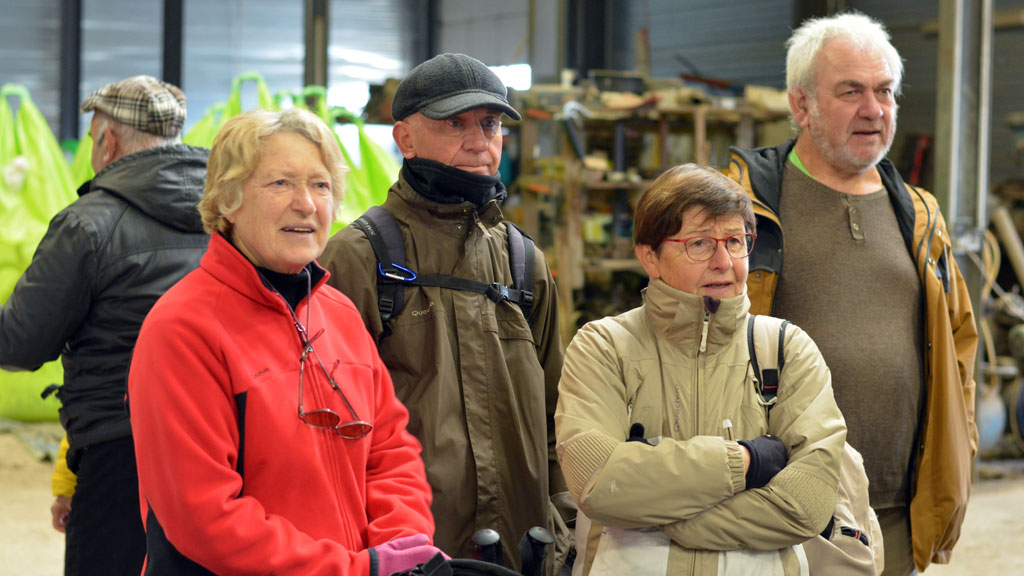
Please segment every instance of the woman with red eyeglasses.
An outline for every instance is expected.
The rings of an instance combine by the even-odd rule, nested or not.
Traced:
[[[128,387],[147,541],[147,574],[330,574],[383,576],[413,567],[439,552],[430,544],[435,526],[429,509],[431,498],[417,440],[406,431],[407,409],[396,399],[389,375],[351,300],[325,284],[327,274],[315,261],[324,249],[343,189],[345,166],[335,137],[324,123],[308,112],[294,109],[281,113],[254,110],[227,121],[213,144],[199,214],[212,239],[199,268],[165,293],[144,322],[133,357]]]
[[[559,460],[570,490],[580,509],[576,529],[578,575],[658,575],[807,574],[807,560],[799,544],[822,531],[834,508],[846,427],[832,394],[829,371],[810,337],[793,325],[785,333],[785,375],[776,397],[768,404],[752,380],[748,348],[747,260],[756,239],[754,213],[744,190],[716,169],[689,164],[669,169],[646,190],[636,206],[634,220],[635,253],[650,279],[641,308],[586,324],[574,337],[565,355],[555,418]]]

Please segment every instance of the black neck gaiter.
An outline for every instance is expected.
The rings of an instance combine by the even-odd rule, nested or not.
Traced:
[[[295,310],[299,302],[309,294],[311,285],[310,272],[309,266],[297,274],[280,273],[269,269],[257,266],[256,269],[261,277],[282,296],[291,308]]]
[[[404,159],[402,170],[404,178],[418,194],[432,201],[442,204],[457,204],[463,202],[470,202],[479,208],[491,200],[503,201],[507,195],[506,189],[498,176],[485,176],[471,173],[431,160],[420,158]]]

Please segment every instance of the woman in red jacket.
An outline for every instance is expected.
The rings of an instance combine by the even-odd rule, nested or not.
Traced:
[[[395,397],[390,377],[351,300],[325,284],[327,274],[315,261],[325,246],[343,187],[345,167],[334,135],[315,115],[295,109],[280,113],[253,111],[228,121],[213,144],[200,214],[212,240],[200,266],[165,294],[145,320],[133,357],[129,379],[129,397],[147,539],[147,574],[330,574],[383,576],[415,566],[439,552],[430,543],[435,528],[429,508],[431,496],[416,439],[406,431],[407,410]]]

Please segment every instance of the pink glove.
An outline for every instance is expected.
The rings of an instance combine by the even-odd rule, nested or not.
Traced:
[[[411,536],[401,537],[369,549],[371,563],[369,576],[389,576],[394,573],[413,568],[417,565],[425,562],[435,555],[440,552],[447,559],[451,559],[437,548],[429,544],[430,538],[424,534],[416,534]]]

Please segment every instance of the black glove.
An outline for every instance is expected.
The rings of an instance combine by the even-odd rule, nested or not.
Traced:
[[[788,461],[788,457],[785,445],[779,438],[771,435],[764,435],[752,440],[739,440],[739,444],[747,448],[750,456],[750,462],[745,476],[746,482],[746,489],[754,489],[764,487],[780,471],[784,468]]]

